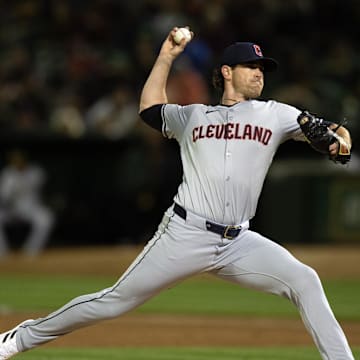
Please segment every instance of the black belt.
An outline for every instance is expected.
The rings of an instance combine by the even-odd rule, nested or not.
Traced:
[[[238,236],[242,229],[242,227],[240,226],[236,226],[230,225],[226,226],[213,223],[207,220],[205,220],[206,222],[206,226],[207,230],[215,233],[220,235],[224,238],[232,240]],[[174,210],[175,215],[176,214],[182,218],[182,219],[186,220],[187,214],[186,210],[182,207],[176,203],[175,202],[173,210]]]

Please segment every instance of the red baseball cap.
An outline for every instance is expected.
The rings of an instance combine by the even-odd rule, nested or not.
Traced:
[[[271,72],[276,70],[278,66],[278,62],[274,59],[268,57],[264,57],[260,46],[254,43],[248,42],[237,42],[225,48],[221,58],[220,66],[225,65],[233,66],[239,64],[254,62],[260,62],[263,64],[265,72]]]

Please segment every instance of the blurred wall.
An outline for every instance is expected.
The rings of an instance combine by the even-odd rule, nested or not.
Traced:
[[[127,140],[109,142],[101,139],[74,140],[52,137],[33,139],[21,138],[4,142],[0,145],[1,153],[5,156],[9,150],[16,148],[25,151],[31,161],[43,167],[48,175],[43,195],[44,201],[56,212],[56,226],[48,246],[99,244],[116,244],[141,243],[149,239],[152,235],[161,219],[163,211],[170,205],[181,178],[181,166],[177,150],[177,145],[173,142],[162,142],[159,150],[153,144],[149,145],[135,137]],[[21,243],[25,228],[14,241],[11,246],[17,246]]]

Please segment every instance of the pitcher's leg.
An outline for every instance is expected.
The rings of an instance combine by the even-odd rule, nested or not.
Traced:
[[[248,231],[240,241],[244,241],[244,243],[253,244],[254,250],[250,250],[242,257],[241,252],[236,260],[230,262],[215,273],[219,277],[248,287],[282,296],[288,298],[297,306],[306,327],[312,336],[324,360],[350,360],[354,359],[344,334],[332,312],[317,274],[313,269],[294,258],[286,249],[254,232]]]
[[[24,351],[54,339],[59,336],[80,328],[93,324],[99,321],[116,317],[138,306],[171,284],[200,271],[207,260],[201,257],[195,262],[197,251],[191,248],[192,239],[176,239],[170,231],[164,232],[167,225],[165,221],[155,236],[147,245],[141,253],[115,285],[99,292],[78,297],[48,316],[28,323],[19,329],[17,336],[17,344],[19,351]]]

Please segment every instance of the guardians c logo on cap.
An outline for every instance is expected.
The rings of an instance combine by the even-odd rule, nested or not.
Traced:
[[[264,57],[263,56],[260,46],[259,46],[255,44],[253,45],[255,53],[260,57]]]

